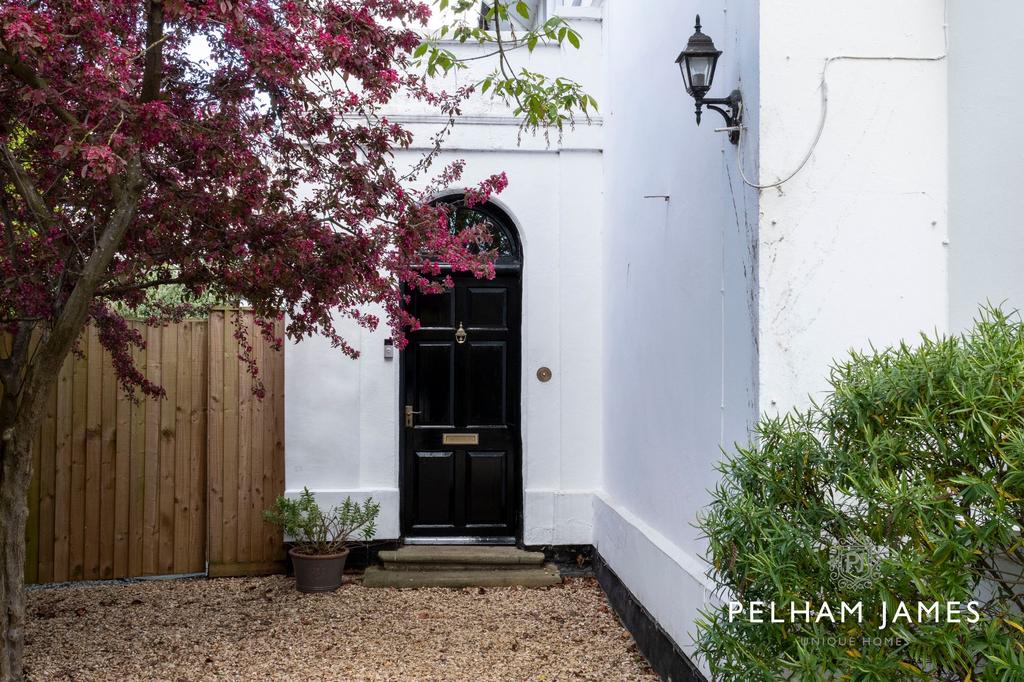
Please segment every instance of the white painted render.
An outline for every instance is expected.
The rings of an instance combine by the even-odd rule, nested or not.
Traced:
[[[1024,305],[1022,210],[1024,197],[1015,184],[1024,169],[1024,130],[1019,126],[1024,94],[1006,66],[1006,58],[1024,48],[1024,39],[1015,28],[1024,17],[1024,4],[1010,0],[909,0],[899,3],[871,0],[854,3],[822,3],[809,0],[791,0],[762,6],[760,65],[761,74],[760,179],[765,184],[788,174],[806,154],[821,117],[821,75],[827,61],[828,114],[821,138],[805,168],[779,190],[765,190],[760,197],[760,409],[773,412],[804,404],[825,387],[828,362],[854,348],[881,347],[928,332],[955,332],[967,327],[985,301],[1012,307]]]
[[[944,31],[943,0],[832,2],[788,0],[761,4],[760,47],[760,177],[762,184],[783,177],[798,165],[812,141],[821,116],[821,79],[826,60],[849,56],[873,60],[836,60],[828,66],[828,115],[822,136],[806,167],[779,190],[765,190],[760,197],[759,265],[760,371],[760,410],[783,411],[823,391],[829,362],[852,348],[865,348],[867,339],[880,346],[917,336],[919,331],[948,328],[947,262],[947,86]]]
[[[1024,35],[1019,29],[1024,23],[1024,4],[1016,0],[986,0],[982,2],[952,0],[949,9],[950,39],[949,74],[949,299],[951,332],[968,327],[980,304],[988,301],[1011,308],[1024,308],[1024,194],[1020,187],[1024,162],[1024,129],[1021,125],[1021,113],[1024,109],[1024,93],[1016,66],[1008,62],[1024,51]]]
[[[718,476],[713,469],[721,448],[737,440],[745,442],[756,408],[756,194],[743,188],[735,169],[737,150],[717,128],[725,124],[717,112],[705,111],[701,127],[695,125],[693,106],[674,61],[693,30],[694,16],[699,10],[705,31],[724,52],[710,96],[724,96],[739,86],[748,104],[748,161],[757,157],[757,6],[750,2],[678,2],[674,0],[609,1],[605,8],[605,285],[605,338],[604,483],[595,500],[595,546],[611,567],[678,644],[692,652],[693,620],[708,596],[702,558],[704,546],[693,524]]]

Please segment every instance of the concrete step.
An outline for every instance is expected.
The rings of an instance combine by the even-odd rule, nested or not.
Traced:
[[[414,545],[402,547],[397,550],[380,552],[379,557],[385,568],[397,570],[474,570],[520,569],[543,566],[544,561],[543,552],[528,552],[514,547],[504,546],[454,546]]]
[[[528,568],[520,568],[508,570],[482,570],[478,568],[470,570],[391,570],[374,566],[367,568],[363,578],[363,585],[369,587],[415,588],[438,587],[458,588],[465,587],[503,587],[520,586],[536,588],[557,585],[562,581],[556,566],[550,564]]]
[[[542,564],[512,564],[490,563],[455,563],[433,562],[407,562],[381,561],[384,569],[396,571],[406,571],[410,570],[421,571],[463,571],[478,570],[483,571],[506,570],[510,571],[535,569]]]

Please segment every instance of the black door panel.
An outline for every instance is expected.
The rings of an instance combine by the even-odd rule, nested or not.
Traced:
[[[507,452],[467,452],[466,467],[467,485],[475,490],[475,494],[467,496],[466,522],[467,526],[479,526],[496,525],[503,522],[507,499],[506,473],[507,469]]]
[[[508,363],[506,341],[489,341],[487,342],[467,342],[465,350],[465,419],[464,423],[468,426],[507,426],[506,412],[507,404],[506,375]]]
[[[416,491],[416,515],[421,525],[452,527],[454,523],[454,470],[455,458],[453,452],[417,452],[415,469]]]
[[[466,318],[465,323],[467,329],[506,329],[508,325],[508,290],[503,287],[499,288],[469,287],[466,293]]]
[[[440,294],[418,297],[415,300],[416,305],[412,306],[413,312],[420,322],[422,328],[428,329],[433,328],[447,329],[452,327],[454,315],[454,299],[453,292],[446,292]]]
[[[424,342],[416,344],[415,352],[418,356],[416,366],[416,402],[420,414],[418,420],[421,426],[436,425],[450,425],[454,423],[455,408],[453,386],[455,375],[455,355],[454,342]]]

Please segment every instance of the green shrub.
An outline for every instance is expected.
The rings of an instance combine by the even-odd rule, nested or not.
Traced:
[[[738,449],[720,464],[721,480],[699,524],[709,540],[710,577],[717,583],[723,606],[705,609],[698,625],[698,648],[717,680],[1019,680],[1024,679],[1024,626],[1022,622],[1024,558],[1024,333],[1019,316],[985,308],[972,329],[961,337],[922,338],[917,344],[852,355],[832,368],[828,397],[806,410],[760,420],[756,446]],[[890,621],[900,602],[909,605],[943,603],[939,623],[913,612],[913,623]],[[838,612],[840,603],[863,604],[863,621],[819,618],[823,600]],[[751,623],[749,604],[775,602],[780,623]],[[948,601],[977,602],[978,618],[964,611],[959,622],[947,622]],[[811,602],[812,622],[791,618],[790,606]],[[883,609],[891,618],[881,630]],[[852,556],[861,563],[842,564]]]
[[[310,555],[332,554],[341,551],[352,536],[358,531],[364,540],[371,540],[375,533],[375,523],[380,506],[370,497],[361,505],[346,497],[342,504],[325,511],[315,502],[314,494],[305,487],[298,498],[278,497],[273,508],[264,511],[264,519],[282,527],[285,534],[291,538],[298,553]]]
[[[196,317],[205,317],[211,308],[217,306],[237,307],[241,303],[237,298],[225,297],[209,286],[200,294],[194,295],[185,286],[178,284],[166,284],[144,290],[143,298],[137,305],[131,305],[122,301],[113,302],[112,306],[117,313],[129,319]],[[153,280],[159,276],[170,277],[178,276],[178,271],[166,273],[154,273]]]

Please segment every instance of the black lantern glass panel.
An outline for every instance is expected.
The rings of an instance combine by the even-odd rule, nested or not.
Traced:
[[[711,83],[714,63],[714,59],[704,56],[696,56],[687,58],[687,70],[690,76],[691,88],[698,88],[709,87]]]

